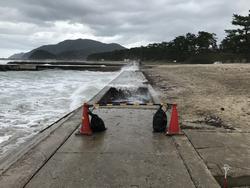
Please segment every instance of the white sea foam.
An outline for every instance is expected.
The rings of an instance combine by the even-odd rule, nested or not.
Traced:
[[[138,70],[138,65],[134,63],[124,67],[118,72],[101,72],[79,71],[65,71],[57,70],[35,71],[20,71],[0,72],[0,155],[7,151],[12,149],[36,134],[41,130],[57,120],[64,115],[80,106],[85,101],[87,101],[112,80],[125,71],[134,71]],[[133,87],[133,83],[137,82],[132,78],[125,78],[125,80],[119,80],[122,82],[128,84],[128,87]]]
[[[0,136],[0,144],[3,142],[7,141],[11,136],[12,135],[5,135],[7,136],[3,135],[5,136]]]
[[[135,71],[139,70],[139,67],[137,62],[132,62],[128,64],[123,67],[122,66],[121,72],[126,71]]]
[[[83,102],[88,100],[120,73],[118,72],[113,73],[109,72],[70,71],[48,70],[49,71],[0,72],[0,148],[0,154],[18,145],[23,142],[28,138],[32,136],[64,115],[80,106]]]
[[[145,77],[140,75],[141,74],[134,73],[139,70],[139,67],[137,63],[135,62],[130,64],[129,63],[126,67],[125,65],[121,70],[120,74],[122,74],[122,76],[116,79],[115,80],[110,86],[118,88],[125,88],[136,89],[136,88],[144,86],[144,82],[146,82]]]

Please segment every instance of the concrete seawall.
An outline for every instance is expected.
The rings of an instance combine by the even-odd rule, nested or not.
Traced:
[[[72,70],[80,70],[99,71],[103,71],[101,72],[108,71],[117,71],[121,69],[121,67],[125,66],[127,63],[121,62],[85,62],[69,61],[49,62],[43,61],[39,62],[25,61],[18,62],[20,61],[13,61],[15,62],[10,62],[7,64],[0,65],[0,71],[37,71],[51,69]]]
[[[40,133],[29,143],[29,147],[23,148],[19,155],[11,158],[6,158],[5,165],[0,166],[1,170],[0,185],[4,187],[117,187],[219,187],[219,186],[199,156],[195,151],[185,136],[177,137],[167,137],[163,134],[156,134],[152,132],[152,119],[157,107],[155,106],[126,106],[117,108],[112,106],[93,110],[104,120],[107,129],[108,128],[106,132],[95,134],[92,136],[75,136],[74,133],[81,123],[81,107],[60,120],[52,126]],[[125,71],[89,101],[89,104],[93,104],[103,101],[108,101],[112,96],[111,88],[120,89],[132,84],[137,88],[142,88],[147,97],[142,99],[154,103],[160,103],[156,93],[140,71]]]

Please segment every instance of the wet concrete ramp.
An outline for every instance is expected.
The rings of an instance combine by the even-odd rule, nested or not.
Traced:
[[[99,102],[100,104],[111,103],[117,103],[115,104],[124,103],[139,103],[143,104],[148,103],[152,103],[154,102],[151,96],[147,87],[141,87],[132,89],[122,88],[117,88],[111,87],[108,91],[101,99]]]
[[[26,187],[121,187],[184,187],[195,187],[190,177],[188,172],[179,156],[171,137],[167,137],[163,134],[152,134],[152,118],[155,110],[144,109],[140,110],[132,109],[99,109],[94,112],[102,117],[108,129],[103,133],[95,134],[92,136],[78,136],[72,135],[67,141],[43,167],[28,183]]]

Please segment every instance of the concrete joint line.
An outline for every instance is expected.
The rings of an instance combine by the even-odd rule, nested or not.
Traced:
[[[54,155],[61,147],[71,136],[76,130],[79,126],[79,123],[70,133],[61,143],[49,156],[44,162],[32,175],[26,182],[23,187],[25,188],[26,186],[39,171],[44,167],[47,163]]]
[[[196,150],[186,135],[183,137],[174,137],[172,138],[174,143],[175,143],[178,154],[183,161],[183,163],[185,166],[190,176],[190,177],[194,184],[196,188],[205,187],[213,187],[217,188],[221,187],[219,185],[207,167],[202,158]]]
[[[176,150],[176,151],[178,155],[181,159],[183,163],[183,164],[185,167],[189,175],[189,176],[193,183],[193,185],[197,188],[195,181],[191,175],[191,173],[182,155],[180,154],[178,144],[176,143],[174,138],[172,136],[172,142],[174,143]]]

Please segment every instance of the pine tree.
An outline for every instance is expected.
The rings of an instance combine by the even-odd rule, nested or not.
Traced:
[[[235,14],[233,16],[232,24],[237,27],[239,27],[236,29],[228,30],[224,30],[227,34],[226,38],[222,41],[222,49],[226,51],[237,53],[242,53],[246,54],[250,52],[250,12],[249,10],[249,14],[246,16]]]
[[[198,52],[208,51],[215,50],[217,49],[217,45],[216,34],[212,33],[209,33],[204,31],[200,31],[199,30],[198,35],[196,39],[196,43],[198,48]]]

